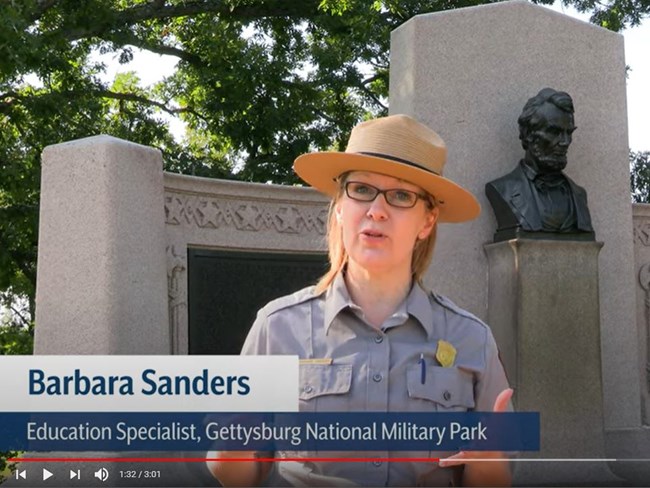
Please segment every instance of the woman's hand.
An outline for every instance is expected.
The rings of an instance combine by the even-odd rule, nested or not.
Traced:
[[[502,451],[462,451],[439,462],[439,467],[449,467],[461,465],[465,465],[463,475],[462,482],[463,486],[511,486],[512,480],[509,463],[505,455]],[[493,411],[498,413],[506,411],[510,400],[513,394],[513,390],[509,388],[500,393],[495,400]],[[488,461],[473,461],[476,459],[491,459]]]
[[[211,474],[219,481],[221,485],[226,487],[235,486],[246,486],[250,487],[259,485],[264,481],[270,470],[269,463],[262,463],[253,459],[255,456],[255,451],[210,451],[208,455],[207,467]],[[220,461],[223,459],[233,459],[231,458],[250,459],[250,461]]]

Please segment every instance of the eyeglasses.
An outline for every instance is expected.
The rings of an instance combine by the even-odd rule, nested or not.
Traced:
[[[366,183],[351,181],[345,182],[345,190],[348,197],[356,201],[371,202],[375,200],[379,194],[383,194],[388,204],[395,207],[402,208],[411,208],[415,206],[419,198],[431,203],[431,198],[427,195],[423,195],[409,190],[401,189],[391,189],[381,190],[373,186]]]

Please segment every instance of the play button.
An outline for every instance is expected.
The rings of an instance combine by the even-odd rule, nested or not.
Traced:
[[[43,469],[43,480],[46,480],[53,476],[53,473],[48,470],[44,468]]]

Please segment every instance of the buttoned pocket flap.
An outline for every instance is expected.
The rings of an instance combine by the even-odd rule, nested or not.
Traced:
[[[409,367],[407,374],[407,383],[408,393],[411,398],[417,398],[429,400],[437,403],[446,408],[455,407],[463,407],[469,410],[475,406],[473,390],[473,380],[471,374],[457,368],[447,368],[432,366],[427,367],[423,378],[421,366],[416,364]]]
[[[308,400],[318,396],[327,395],[343,394],[347,393],[350,389],[352,377],[352,365],[344,365],[300,364],[299,371],[300,391],[299,396],[301,400]]]

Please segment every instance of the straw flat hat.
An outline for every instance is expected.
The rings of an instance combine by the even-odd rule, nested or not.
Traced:
[[[480,206],[473,194],[443,176],[447,150],[444,141],[433,131],[407,115],[394,115],[360,123],[353,129],[345,152],[320,152],[305,154],[297,158],[294,163],[294,169],[301,178],[316,189],[332,197],[336,196],[339,186],[337,178],[344,173],[351,171],[369,171],[395,177],[416,185],[434,196],[439,212],[439,221],[453,223],[475,219],[480,214]]]

